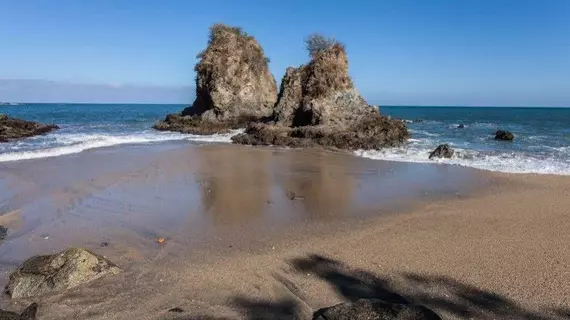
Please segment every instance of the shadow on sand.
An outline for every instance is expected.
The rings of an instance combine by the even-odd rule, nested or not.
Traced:
[[[339,261],[319,255],[314,254],[306,257],[294,259],[288,262],[294,269],[304,274],[309,273],[316,276],[331,285],[334,290],[348,301],[353,301],[364,298],[369,299],[380,299],[388,302],[421,304],[435,311],[444,319],[494,319],[563,320],[570,319],[570,309],[550,309],[530,310],[505,297],[495,293],[489,292],[444,276],[428,276],[408,273],[389,277],[385,277],[362,270],[353,269]],[[243,297],[239,297],[234,300],[234,306],[247,319],[255,320],[266,319],[308,319],[305,304],[294,299],[287,299],[280,301],[263,301],[253,300]]]

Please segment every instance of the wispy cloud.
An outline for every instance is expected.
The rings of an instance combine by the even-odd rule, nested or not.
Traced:
[[[0,101],[19,102],[34,102],[47,103],[51,102],[86,103],[179,103],[184,104],[191,103],[195,94],[194,88],[190,86],[164,86],[142,85],[118,84],[101,84],[71,83],[45,80],[29,79],[0,79]]]

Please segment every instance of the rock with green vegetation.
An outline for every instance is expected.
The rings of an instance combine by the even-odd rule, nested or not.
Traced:
[[[197,56],[201,60],[195,65],[196,77],[196,98],[192,106],[185,109],[179,114],[169,115],[163,120],[155,124],[154,128],[160,130],[199,134],[209,134],[227,131],[241,127],[245,127],[249,122],[267,118],[272,115],[274,106],[277,99],[277,88],[275,80],[268,67],[268,60],[265,56],[262,48],[255,38],[236,27],[232,27],[221,24],[216,24],[210,28],[210,38],[207,48]]]
[[[2,310],[0,308],[0,320],[35,320],[36,318],[37,311],[38,307],[38,303],[33,303],[29,306],[20,314],[13,312]]]
[[[410,136],[405,123],[379,114],[379,108],[368,104],[360,95],[354,86],[348,72],[348,62],[345,47],[335,39],[328,39],[318,35],[313,35],[307,39],[307,45],[311,58],[310,62],[297,68],[288,68],[282,81],[277,103],[271,120],[264,123],[250,124],[244,133],[232,138],[235,143],[261,145],[278,145],[294,147],[319,146],[343,149],[378,149],[397,146],[405,142]]]
[[[84,249],[76,248],[71,248],[56,254],[50,255],[32,257],[26,261],[15,271],[10,275],[8,283],[6,287],[6,292],[12,298],[26,298],[58,292],[85,284],[108,274],[116,274],[120,272],[119,268],[108,260],[101,256]]]
[[[316,312],[313,317],[314,320],[370,320],[374,319],[383,320],[440,320],[441,318],[433,311],[423,306],[410,305],[406,304],[389,303],[381,300],[369,299],[360,299],[353,302],[342,303],[332,307],[322,309]]]
[[[8,115],[0,114],[0,142],[7,142],[12,140],[35,136],[45,134],[53,130],[58,129],[58,126],[52,124],[50,125],[43,125],[36,122],[13,118],[6,116]]]

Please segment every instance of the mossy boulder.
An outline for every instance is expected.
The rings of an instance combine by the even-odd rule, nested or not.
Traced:
[[[15,271],[10,275],[8,283],[6,287],[6,293],[12,298],[26,298],[53,293],[76,287],[85,284],[109,274],[116,274],[120,272],[119,268],[108,260],[101,256],[84,249],[76,248],[71,248],[56,254],[32,257],[26,261]]]

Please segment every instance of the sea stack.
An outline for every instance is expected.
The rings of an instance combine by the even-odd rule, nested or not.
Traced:
[[[51,131],[60,128],[56,125],[52,124],[48,125],[44,125],[36,122],[13,118],[6,116],[8,115],[0,114],[0,143],[4,142],[8,142],[12,140],[35,136],[45,134]]]
[[[348,73],[348,59],[344,45],[333,39],[328,39],[319,35],[312,35],[306,42],[311,58],[310,62],[297,68],[290,67],[283,78],[278,98],[271,121],[264,123],[251,123],[244,134],[240,134],[231,138],[235,143],[257,145],[275,145],[295,147],[306,147],[319,146],[343,149],[378,149],[400,145],[410,136],[404,122],[381,115],[377,107],[369,105],[360,95],[356,89]]]
[[[154,128],[158,130],[173,131],[196,134],[209,134],[226,132],[232,129],[243,128],[247,126],[249,122],[262,120],[271,116],[277,99],[277,88],[275,80],[268,67],[268,60],[265,56],[262,48],[255,38],[249,35],[237,27],[232,27],[221,24],[215,24],[210,29],[210,37],[207,48],[197,56],[201,60],[195,65],[196,77],[196,98],[193,104],[178,114],[169,114],[166,119],[155,124]]]

